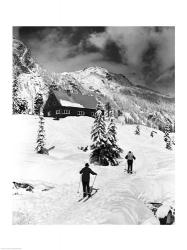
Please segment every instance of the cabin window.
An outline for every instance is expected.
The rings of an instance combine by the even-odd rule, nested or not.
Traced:
[[[70,110],[62,110],[62,114],[70,114]]]
[[[49,111],[48,110],[47,116],[51,116],[51,112]]]
[[[91,112],[91,116],[95,117],[93,116],[95,116],[95,112]]]
[[[56,110],[56,114],[60,114],[60,110]]]
[[[83,115],[84,117],[85,113],[84,111],[79,111],[78,110],[77,115]]]

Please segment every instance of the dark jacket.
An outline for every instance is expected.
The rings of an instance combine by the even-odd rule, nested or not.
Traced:
[[[85,182],[89,182],[90,180],[90,174],[94,175],[98,175],[88,167],[84,167],[80,172],[81,175],[82,173],[82,181]]]
[[[126,160],[127,158],[127,161],[133,161],[133,158],[135,160],[136,159],[132,152],[130,153],[128,153],[125,157]]]

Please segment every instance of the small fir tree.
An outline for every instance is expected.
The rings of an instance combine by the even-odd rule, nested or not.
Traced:
[[[91,139],[93,140],[93,144],[91,146],[90,162],[92,163],[96,163],[100,165],[109,165],[106,152],[106,141],[107,143],[106,134],[106,126],[103,113],[102,111],[102,107],[101,103],[98,103],[97,108],[97,110],[95,116],[94,124],[92,128],[91,135]]]
[[[166,149],[167,149],[171,150],[172,148],[172,141],[170,137],[170,132],[171,130],[170,125],[171,124],[167,123],[164,130],[164,140],[166,143]]]
[[[18,85],[15,73],[13,71],[13,82],[12,97],[12,108],[13,114],[15,114],[19,112],[18,101]]]
[[[43,114],[40,114],[39,119],[39,126],[37,140],[36,152],[42,154],[46,153],[45,152],[45,147],[44,149],[45,143],[45,135],[44,122],[45,124]]]
[[[20,98],[18,93],[19,93],[18,87],[17,74],[15,70],[13,70],[13,80],[12,97],[12,110],[13,114],[17,114],[28,113],[28,102],[24,99]]]
[[[18,78],[17,77],[18,85],[19,86],[27,86],[29,83],[29,90],[30,88],[29,95],[30,97],[28,101],[30,112],[32,114],[34,114],[34,100],[35,96],[38,91],[38,90],[42,90],[45,95],[47,91],[46,88],[45,90],[46,85],[44,82],[43,77],[39,74],[37,69],[36,69],[29,73],[30,74],[24,73],[20,74]]]
[[[140,128],[138,124],[136,127],[135,133],[136,135],[140,135]]]
[[[12,110],[13,114],[21,114],[28,113],[28,102],[24,99],[20,98],[18,94],[18,83],[17,78],[14,72],[13,73],[13,81],[12,98]]]
[[[105,105],[106,112],[106,116],[109,117],[110,115],[111,107],[110,102],[107,102]]]
[[[43,104],[43,97],[41,93],[37,93],[34,100],[34,111],[36,115],[39,115],[40,113],[41,108]]]
[[[20,114],[27,114],[28,112],[28,103],[25,99],[17,98],[17,113]]]
[[[121,110],[117,110],[117,117],[122,116],[123,112]]]
[[[52,84],[49,85],[49,92],[48,90],[49,94],[53,91],[56,90],[58,91],[59,90],[59,86],[57,85],[55,81],[53,81]]]
[[[170,136],[169,137],[170,131],[170,124],[167,123],[164,129],[164,141],[167,142],[167,141]]]
[[[166,144],[166,149],[171,150],[172,150],[172,141],[170,137],[168,137]]]

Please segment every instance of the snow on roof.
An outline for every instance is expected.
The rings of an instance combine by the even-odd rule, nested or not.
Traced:
[[[64,104],[68,104],[68,106],[88,108],[91,109],[96,109],[97,102],[95,97],[93,96],[77,94],[73,94],[72,92],[69,96],[66,92],[62,91],[53,91],[57,99],[62,106],[67,106],[67,105]]]
[[[65,101],[61,99],[60,100],[60,104],[63,106],[70,107],[68,106],[73,107],[79,107],[84,108],[84,106],[80,104],[71,102],[69,101]]]

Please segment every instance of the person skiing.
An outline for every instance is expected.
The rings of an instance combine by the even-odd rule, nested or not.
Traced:
[[[125,159],[127,159],[128,168],[127,173],[128,173],[132,174],[133,160],[136,160],[136,158],[130,150],[127,155],[126,154]]]
[[[96,173],[89,168],[89,164],[87,163],[86,163],[84,168],[80,171],[80,174],[82,174],[82,179],[83,193],[83,197],[86,197],[88,194],[88,197],[91,197],[91,192],[89,184],[90,180],[90,174],[95,175],[97,175],[97,173]]]

